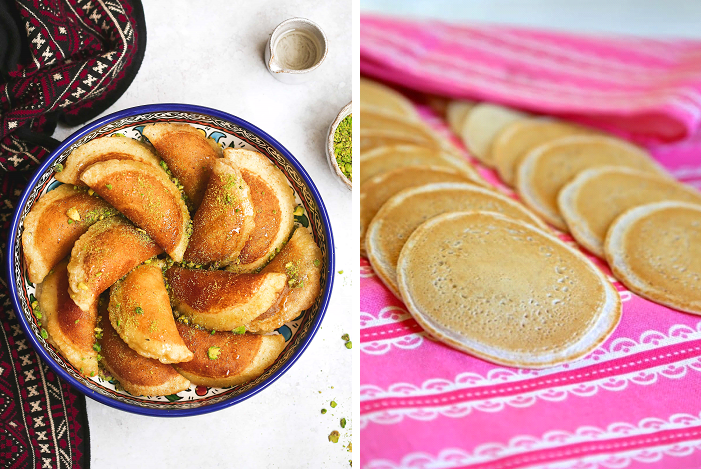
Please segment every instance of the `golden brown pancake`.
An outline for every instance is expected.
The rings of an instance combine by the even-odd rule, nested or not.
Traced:
[[[86,191],[67,185],[62,185],[40,197],[24,220],[24,230],[22,236],[22,243],[29,279],[33,283],[40,283],[54,266],[69,254],[75,242],[91,225],[100,220],[114,215],[118,212],[106,202],[98,197],[89,195]]]
[[[627,210],[636,206],[668,200],[680,201],[701,204],[701,193],[674,180],[624,167],[608,167],[604,166],[582,171],[561,190],[558,197],[558,208],[567,225],[569,230],[577,241],[589,250],[600,257],[604,257],[603,243],[608,229],[615,218]]]
[[[67,267],[68,261],[64,260],[55,266],[53,270],[37,288],[37,297],[43,318],[43,324],[48,334],[48,341],[57,348],[61,355],[85,376],[95,376],[98,371],[97,353],[94,348],[95,340],[95,330],[97,319],[97,301],[93,302],[85,312],[79,308],[68,295],[68,280]]]
[[[566,230],[566,225],[559,212],[557,204],[557,197],[560,190],[581,171],[594,167],[607,166],[624,166],[664,176],[664,171],[654,162],[644,150],[627,142],[615,138],[600,136],[573,136],[557,139],[537,147],[524,157],[518,169],[517,188],[523,202],[550,223],[562,230]]]
[[[384,203],[397,193],[405,189],[438,182],[469,182],[485,186],[485,181],[471,179],[468,175],[447,167],[424,165],[426,166],[415,166],[403,167],[381,174],[370,179],[360,188],[360,237],[361,255],[365,256],[365,233],[369,224]]]
[[[176,310],[192,319],[194,323],[210,329],[219,330],[232,330],[249,323],[273,306],[287,284],[287,275],[279,273],[239,274],[216,270],[191,270],[174,266],[166,271],[166,277],[170,290],[172,300]]]
[[[463,125],[461,136],[465,144],[470,151],[472,155],[488,166],[493,167],[494,163],[492,152],[492,146],[495,139],[500,132],[510,124],[516,121],[527,118],[527,114],[499,105],[488,103],[479,103],[471,109]]]
[[[212,167],[212,171],[204,197],[193,219],[193,232],[184,256],[185,260],[199,264],[215,263],[219,266],[227,266],[236,260],[255,227],[255,214],[249,187],[234,164],[226,159],[217,159]]]
[[[157,360],[142,356],[128,346],[120,337],[111,325],[105,305],[101,307],[101,325],[103,337],[100,341],[102,358],[101,363],[119,382],[126,391],[134,395],[142,395],[151,396],[176,394],[189,388],[191,383],[176,371],[172,365],[162,363]]]
[[[138,162],[112,160],[95,164],[86,169],[81,177],[92,189],[128,218],[137,226],[142,229],[177,262],[182,261],[191,230],[191,220],[186,206],[177,188],[162,170]]]
[[[504,128],[496,137],[492,146],[492,158],[502,180],[508,185],[514,187],[516,180],[516,169],[522,160],[529,151],[540,145],[559,138],[574,135],[595,134],[595,130],[566,122],[549,119],[524,119],[513,122]]]
[[[177,123],[157,123],[143,128],[143,135],[147,137],[167,164],[173,175],[177,178],[189,200],[191,208],[195,209],[199,206],[206,188],[211,166],[217,158],[221,156],[222,150],[214,140],[205,137],[205,132],[187,124]]]
[[[443,149],[441,143],[435,140],[430,140],[419,135],[409,135],[405,133],[401,133],[385,130],[365,129],[360,132],[360,155],[364,155],[377,148],[385,146],[402,145],[410,145],[424,147],[438,151]]]
[[[548,229],[540,220],[519,203],[497,192],[466,183],[435,183],[401,191],[386,202],[373,219],[368,228],[366,235],[366,249],[373,268],[385,285],[399,298],[396,265],[402,248],[413,231],[425,221],[435,216],[448,212],[481,210],[497,212],[513,218],[521,220],[533,226],[546,230]]]
[[[400,291],[409,311],[421,326],[439,340],[458,349],[498,364],[531,368],[542,368],[574,360],[590,352],[610,335],[620,320],[621,304],[618,294],[603,272],[591,263],[582,253],[560,241],[556,237],[523,222],[496,213],[476,211],[448,213],[432,218],[415,230],[402,250],[398,264],[398,278]]]
[[[454,169],[464,174],[469,178],[475,180],[481,179],[475,169],[465,160],[446,152],[420,147],[408,145],[398,145],[378,148],[361,156],[360,161],[360,180],[361,186],[371,178],[402,167],[431,165]]]
[[[407,135],[409,138],[417,136],[426,141],[436,141],[440,143],[440,137],[436,134],[426,125],[418,119],[376,110],[362,110],[360,117],[360,128],[361,134],[366,130],[377,130],[393,132],[395,134]]]
[[[446,119],[452,131],[457,135],[462,135],[463,127],[471,110],[475,107],[477,103],[473,101],[463,100],[451,100],[447,107],[446,114]]]
[[[251,197],[255,211],[255,226],[247,242],[241,251],[237,264],[229,267],[237,272],[254,272],[263,267],[281,248],[290,235],[294,226],[294,219],[293,212],[296,205],[294,193],[283,173],[267,158],[259,152],[240,149],[227,148],[224,152],[224,157],[233,163],[239,170],[250,189]]]
[[[379,109],[401,115],[410,116],[416,116],[416,112],[412,103],[400,93],[384,85],[366,78],[361,78],[360,83],[360,104],[362,108],[374,109]]]
[[[290,239],[281,251],[262,271],[262,273],[276,272],[286,274],[287,278],[287,286],[273,306],[246,326],[248,332],[271,332],[291,320],[297,317],[300,313],[313,305],[320,292],[320,277],[323,259],[321,251],[315,242],[312,235],[305,228],[297,228]]]
[[[681,311],[701,315],[701,209],[699,205],[673,201],[667,201],[638,206],[625,212],[615,219],[608,231],[604,245],[606,258],[615,276],[631,290],[648,299]]]
[[[69,293],[74,302],[86,312],[99,295],[139,264],[162,252],[161,248],[146,234],[121,217],[112,217],[93,224],[76,242],[72,250],[67,269],[69,274]]]
[[[177,331],[168,293],[165,286],[160,262],[139,265],[111,287],[108,310],[111,323],[125,343],[142,356],[159,360],[162,363],[176,363],[192,359],[192,355],[183,342]]]
[[[80,178],[84,170],[92,164],[113,159],[120,160],[134,160],[158,168],[160,160],[149,146],[134,139],[122,136],[111,136],[94,139],[76,148],[67,158],[62,171],[55,174],[55,178],[59,181],[68,184],[83,186],[87,185]]]
[[[285,341],[283,335],[269,335],[235,334],[228,332],[218,332],[214,333],[177,322],[177,327],[186,344],[194,354],[193,360],[175,365],[178,372],[195,384],[213,387],[229,387],[250,381],[261,375],[268,367],[272,365],[285,347]]]

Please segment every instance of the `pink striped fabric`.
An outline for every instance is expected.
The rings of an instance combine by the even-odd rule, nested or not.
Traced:
[[[635,38],[596,38],[492,26],[455,26],[439,22],[421,22],[391,19],[364,15],[361,19],[360,31],[361,73],[416,90],[448,96],[492,101],[536,112],[579,118],[601,126],[614,126],[632,136],[661,141],[677,140],[692,135],[701,124],[701,42],[655,40]]]
[[[361,384],[360,389],[361,467],[365,469],[433,469],[595,468],[701,469],[701,317],[675,311],[640,298],[615,281],[623,302],[623,319],[613,336],[591,354],[571,364],[535,371],[497,366],[452,349],[430,339],[408,313],[405,307],[379,280],[366,260],[361,259]],[[419,63],[435,63],[428,53],[442,47],[436,31],[435,24],[418,24],[363,18],[361,22],[362,69],[412,88],[452,96],[489,97],[488,90],[467,94],[425,74],[419,83],[406,78],[420,71],[411,68]],[[692,77],[691,58],[699,55],[689,42],[675,43],[626,39],[604,40],[530,32],[520,46],[535,58],[542,55],[541,40],[558,48],[577,48],[576,59],[580,63],[592,58],[628,57],[632,70],[642,63],[657,64],[659,75]],[[701,133],[695,130],[697,123],[671,104],[662,115],[690,135],[678,143],[648,143],[651,153],[677,178],[701,190]],[[384,56],[382,29],[391,35],[416,32],[422,40],[407,49],[421,61],[397,68],[405,57]],[[467,37],[487,30],[492,37],[501,37],[499,28],[477,28],[459,29],[441,24],[441,31],[463,31]],[[444,122],[420,105],[420,114],[442,134],[451,135]],[[635,115],[633,102],[607,112]],[[643,51],[628,56],[623,52],[633,43],[646,45]],[[522,98],[509,98],[504,92],[498,101],[523,104]],[[498,184],[495,173],[480,167],[483,176]],[[634,83],[652,88],[654,81],[650,76]],[[511,65],[511,75],[522,75],[520,65]],[[545,104],[534,101],[530,109],[545,110]],[[565,100],[556,104],[562,113],[568,114]],[[625,76],[626,61],[620,61],[616,67]],[[506,37],[525,33],[508,29]],[[368,24],[372,25],[372,41],[366,35]],[[575,65],[568,76],[575,81]],[[452,141],[467,153],[455,136]],[[663,134],[649,129],[656,139]],[[591,258],[608,273],[606,266]]]

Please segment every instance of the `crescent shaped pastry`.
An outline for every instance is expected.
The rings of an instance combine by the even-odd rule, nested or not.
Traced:
[[[265,156],[258,152],[240,149],[226,148],[223,156],[234,163],[239,169],[250,190],[255,213],[255,227],[248,241],[240,252],[238,265],[231,267],[238,272],[254,272],[261,268],[280,250],[292,231],[294,224],[293,211],[296,205],[293,191],[283,173],[269,160]]]
[[[158,168],[160,160],[148,146],[132,138],[121,136],[100,137],[81,145],[72,152],[66,160],[63,171],[55,173],[55,178],[59,181],[64,183],[82,186],[86,185],[80,178],[83,172],[92,164],[113,159],[138,161]]]
[[[274,305],[287,283],[287,276],[281,273],[237,274],[224,271],[208,270],[192,270],[173,266],[166,271],[166,279],[170,288],[171,298],[176,309],[181,313],[191,318],[194,323],[210,329],[219,330],[231,330],[247,324]]]
[[[172,365],[162,363],[157,360],[142,356],[128,346],[115,331],[110,322],[105,301],[100,308],[101,319],[100,326],[103,330],[103,336],[100,341],[102,358],[101,363],[120,383],[125,390],[134,395],[143,395],[150,396],[175,394],[189,388],[191,384],[188,380],[178,373]]]
[[[150,258],[162,252],[161,248],[146,234],[121,217],[112,217],[93,224],[89,230],[78,239],[73,248],[68,266],[69,280],[69,293],[74,302],[84,311],[92,305],[98,296],[135,267]]]
[[[221,156],[222,150],[214,140],[206,138],[202,131],[187,124],[169,123],[157,123],[144,127],[143,133],[155,148],[183,187],[193,209],[197,208],[200,204],[206,188],[211,166],[217,158]]]
[[[241,250],[246,243],[254,228],[254,210],[248,185],[243,179],[240,172],[230,160],[219,159],[213,163],[212,170],[204,197],[193,219],[193,232],[184,256],[185,260],[200,264],[216,263],[220,266],[229,265],[237,259]]]
[[[268,366],[272,365],[285,347],[285,341],[283,335],[270,335],[236,334],[229,332],[217,332],[213,335],[208,331],[177,322],[178,329],[189,349],[193,351],[195,357],[189,362],[174,365],[175,369],[194,384],[215,387],[226,387],[241,384],[260,376]]]
[[[85,312],[75,304],[68,294],[68,279],[67,268],[68,260],[58,263],[37,290],[37,297],[40,309],[43,314],[43,323],[48,333],[48,341],[57,348],[61,355],[85,376],[95,376],[98,371],[97,353],[94,348],[95,340],[95,330],[97,319],[97,301],[93,301]]]
[[[150,358],[156,359],[163,363],[176,363],[192,359],[192,355],[183,342],[177,331],[162,273],[160,263],[140,265],[111,287],[109,304],[108,308],[110,321],[124,342],[141,355]]]
[[[94,223],[117,213],[116,209],[98,197],[89,195],[86,191],[67,185],[62,185],[48,192],[39,198],[25,219],[22,243],[29,279],[33,283],[40,283],[53,267],[69,254],[76,240]]]
[[[162,170],[139,162],[112,160],[95,164],[85,170],[81,177],[92,189],[144,231],[177,262],[182,261],[191,228],[190,216],[178,189]]]
[[[278,255],[263,269],[262,273],[273,272],[286,273],[288,280],[288,286],[285,290],[276,304],[245,327],[249,332],[271,332],[296,317],[303,311],[312,306],[320,291],[320,281],[322,254],[313,237],[306,229],[298,228]]]

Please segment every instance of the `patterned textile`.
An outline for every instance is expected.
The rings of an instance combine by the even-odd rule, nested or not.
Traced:
[[[69,125],[77,125],[95,117],[118,99],[134,78],[142,61],[146,44],[146,31],[140,0],[1,0],[0,5],[0,186],[2,197],[0,212],[2,250],[0,254],[4,266],[8,231],[16,202],[36,167],[59,142],[50,137],[59,119]],[[3,275],[0,283],[0,468],[74,468],[89,467],[89,435],[84,396],[74,391],[57,377],[29,346],[11,305],[7,283]]]
[[[365,259],[361,259],[360,391],[361,461],[362,469],[435,469],[596,468],[701,469],[701,316],[685,314],[640,298],[613,279],[623,302],[623,319],[612,337],[587,356],[572,363],[543,370],[523,370],[491,364],[431,340],[399,301],[382,283]],[[647,145],[655,158],[680,180],[701,190],[701,132],[690,126],[694,133],[688,139],[676,143]],[[418,106],[424,119],[468,154],[464,146],[450,132],[445,123],[424,106]],[[366,53],[377,58],[376,45],[361,34],[361,61],[365,65]],[[490,181],[498,183],[495,173],[482,167],[479,171]],[[421,90],[439,85],[427,78]],[[407,85],[401,72],[392,80]],[[392,56],[393,64],[402,63],[406,57]],[[601,268],[610,273],[600,261],[592,258]],[[519,74],[518,65],[514,65],[511,73]],[[571,238],[562,235],[563,239],[575,245]]]

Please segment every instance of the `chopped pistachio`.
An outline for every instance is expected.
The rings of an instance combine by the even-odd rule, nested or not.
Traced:
[[[93,348],[96,352],[100,352],[101,351],[101,347],[100,344],[96,343],[94,345],[93,343]]]
[[[74,322],[74,324],[78,324],[80,320],[78,319],[77,318]]]
[[[54,168],[55,172],[61,172],[65,169],[64,168],[63,164],[59,163],[57,164],[56,164]]]
[[[341,338],[345,341],[349,341],[350,340],[349,335],[350,334],[343,334]]]
[[[36,300],[31,303],[31,307],[34,309],[37,308],[38,304],[39,304],[37,300]]]
[[[347,422],[345,418],[341,418],[340,422],[341,428],[345,428]]]
[[[67,216],[74,221],[80,221],[81,219],[80,214],[76,208],[74,207],[70,207],[66,212]]]
[[[73,224],[74,221],[73,220],[69,218],[67,221],[68,224]]]
[[[220,352],[220,347],[214,346],[210,346],[207,352],[207,354],[209,359],[212,360],[218,359],[220,355],[221,351]]]
[[[325,414],[327,413],[327,409],[323,408],[321,410],[321,414]]]
[[[140,315],[144,313],[144,311],[142,307],[138,306],[135,309],[135,313]]]
[[[339,270],[338,273],[338,274],[342,274],[345,272],[343,270]]]
[[[348,349],[352,349],[352,343],[353,342],[349,341],[345,343],[345,347]]]
[[[88,288],[87,284],[83,282],[79,282],[78,284],[78,288],[84,290],[88,290]]]
[[[211,335],[214,335],[216,331],[214,330],[212,330],[211,333]]]
[[[338,443],[339,437],[340,437],[340,433],[338,431],[334,430],[328,437],[329,441],[333,443]]]
[[[40,310],[34,310],[34,313],[37,318],[38,319],[42,319],[42,314]]]
[[[232,333],[240,335],[243,334],[245,334],[246,330],[246,328],[245,326],[241,326],[232,330]]]
[[[330,404],[331,407],[334,408],[338,405],[337,404],[335,401],[331,401]]]
[[[94,192],[91,188],[90,190],[89,188],[88,193],[90,196],[94,195]]]
[[[110,184],[106,184],[106,188],[109,190],[110,190],[114,187]]]
[[[320,262],[319,259],[314,259],[313,263],[315,267],[319,267],[320,266]]]
[[[299,216],[303,215],[304,211],[304,210],[302,206],[297,206],[294,211],[293,214],[295,216]]]
[[[40,332],[41,336],[43,339],[47,339],[48,337],[48,331],[47,333],[46,329],[42,328]]]

